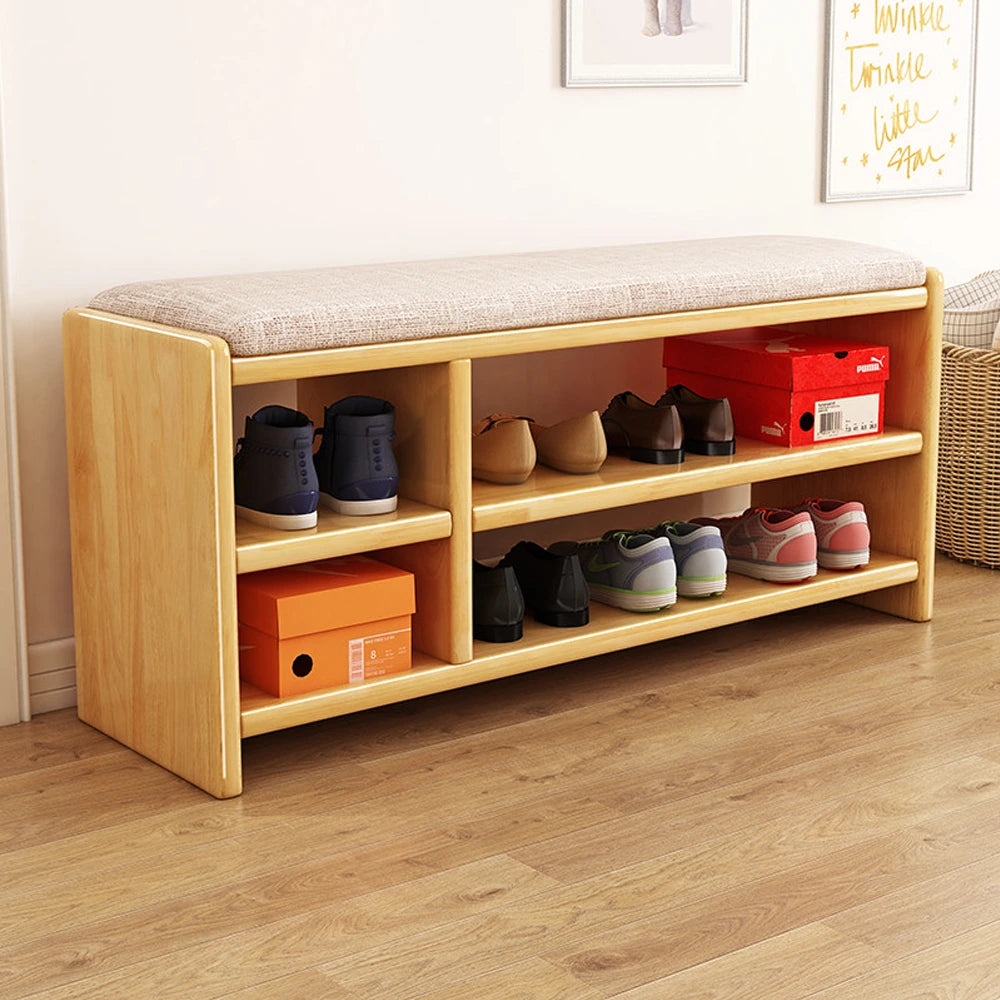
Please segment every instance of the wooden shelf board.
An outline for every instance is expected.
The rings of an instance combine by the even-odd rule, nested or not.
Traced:
[[[236,557],[238,574],[389,547],[448,537],[452,529],[451,514],[447,511],[400,497],[397,510],[389,514],[359,517],[337,514],[321,506],[318,513],[318,523],[315,528],[298,531],[277,530],[254,524],[238,517],[236,521]]]
[[[473,660],[462,664],[447,664],[415,651],[412,671],[355,685],[319,691],[287,699],[274,698],[249,685],[242,684],[242,736],[250,736],[537,669],[622,648],[665,639],[910,582],[918,578],[918,562],[875,552],[866,569],[841,573],[822,571],[810,581],[793,585],[770,584],[730,573],[726,595],[706,600],[681,600],[670,610],[653,614],[636,614],[591,602],[591,623],[583,628],[555,629],[526,620],[524,638],[511,644],[473,643]]]
[[[729,457],[710,457],[688,454],[678,466],[659,466],[631,461],[615,454],[609,457],[600,471],[591,475],[573,476],[539,466],[524,484],[512,486],[473,481],[473,532],[672,497],[689,495],[716,489],[918,454],[924,445],[920,432],[886,429],[882,434],[793,448],[781,447],[750,439],[737,438],[736,454]]]
[[[272,355],[231,358],[233,386],[305,378],[348,372],[373,371],[463,359],[499,356],[610,343],[617,343],[761,325],[772,325],[921,309],[926,305],[928,296],[926,286],[909,288],[645,316],[438,337]]]

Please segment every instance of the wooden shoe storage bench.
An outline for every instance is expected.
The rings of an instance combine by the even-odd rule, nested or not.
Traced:
[[[241,738],[838,598],[918,621],[931,617],[941,300],[941,276],[930,269],[922,286],[581,322],[252,356],[232,356],[228,342],[214,335],[84,307],[65,316],[65,361],[79,717],[217,797],[237,796],[242,790]],[[539,467],[521,487],[474,482],[470,475],[472,359],[775,324],[806,331],[890,346],[884,434],[791,449],[740,439],[732,458],[689,456],[680,467],[656,467],[611,456],[599,474],[572,477]],[[638,615],[593,603],[588,627],[560,630],[526,621],[523,640],[502,646],[472,641],[471,566],[474,533],[749,483],[755,504],[819,495],[862,499],[874,532],[870,566],[851,573],[825,572],[799,586],[777,586],[731,574],[725,596],[708,601],[681,601],[665,614]],[[407,673],[281,700],[241,683],[238,672],[236,575],[350,553],[370,553],[416,574],[413,669]],[[354,392],[389,398],[396,406],[401,499],[396,513],[365,518],[340,516],[321,508],[317,529],[294,532],[267,529],[233,518],[233,390],[236,386],[294,381],[299,408],[321,425],[323,405]]]

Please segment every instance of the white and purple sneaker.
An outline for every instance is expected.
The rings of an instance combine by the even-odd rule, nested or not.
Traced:
[[[608,531],[600,540],[578,543],[577,552],[592,598],[602,603],[634,612],[651,612],[665,609],[675,604],[677,597],[676,568],[670,542],[664,537],[655,537],[649,533],[624,530]]]
[[[664,536],[670,541],[677,569],[677,587],[679,596],[687,598],[697,598],[721,595],[725,591],[727,582],[727,558],[720,530],[712,525],[703,525],[680,521],[664,521],[652,533]]]

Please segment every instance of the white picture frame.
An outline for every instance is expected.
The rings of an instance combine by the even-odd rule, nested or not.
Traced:
[[[973,137],[978,0],[939,0],[933,3],[887,2],[880,0],[828,0],[826,89],[822,199],[831,202],[959,194],[972,190]]]
[[[744,84],[747,78],[747,0],[564,0],[564,37],[563,86],[568,87],[602,87],[727,85]]]

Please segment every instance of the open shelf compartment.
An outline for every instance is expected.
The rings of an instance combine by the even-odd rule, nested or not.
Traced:
[[[539,466],[524,484],[513,486],[474,481],[472,487],[472,525],[475,532],[592,511],[776,479],[918,454],[924,445],[921,432],[889,429],[882,434],[794,448],[781,447],[750,439],[737,438],[736,454],[728,457],[710,457],[688,454],[680,466],[659,466],[636,462],[614,455],[609,457],[600,471],[592,475],[572,476]]]
[[[412,671],[354,685],[318,691],[286,699],[275,698],[243,683],[241,693],[242,736],[247,737],[352,712],[542,668],[567,661],[691,633],[911,582],[918,578],[918,562],[873,551],[868,567],[851,572],[820,571],[812,580],[796,585],[779,585],[730,574],[726,593],[718,598],[680,601],[667,611],[650,614],[637,614],[590,602],[591,622],[582,628],[556,629],[526,619],[523,639],[509,644],[474,643],[472,661],[451,665],[414,651]]]

